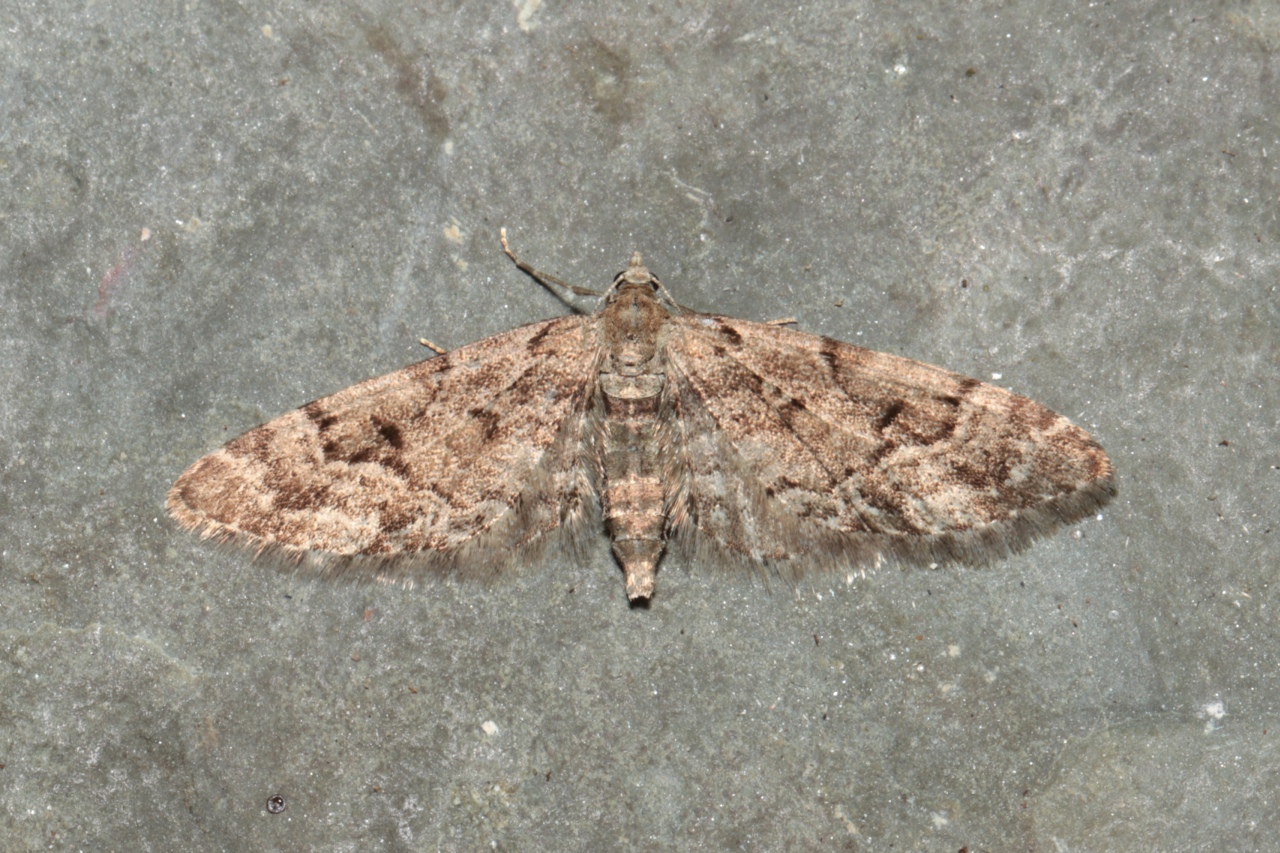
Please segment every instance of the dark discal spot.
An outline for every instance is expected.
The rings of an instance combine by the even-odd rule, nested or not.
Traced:
[[[878,432],[884,432],[898,417],[902,412],[906,405],[904,401],[899,400],[895,400],[877,419],[875,427]]]
[[[740,346],[742,342],[742,336],[733,328],[721,323],[719,326],[719,331],[722,337],[734,346]]]
[[[379,433],[385,442],[392,447],[398,449],[403,448],[403,437],[400,428],[395,424],[388,421],[382,421],[374,417],[373,422]]]
[[[924,421],[911,425],[906,431],[912,445],[927,446],[946,441],[952,437],[957,427],[957,421],[953,418],[943,421]],[[908,424],[904,419],[900,424]]]
[[[958,408],[974,389],[982,385],[981,381],[967,377],[958,380],[956,394],[941,395],[936,398],[945,405],[955,408]]]
[[[740,385],[754,395],[762,395],[766,386],[764,379],[758,374],[752,371],[746,371],[739,375]]]
[[[474,408],[467,411],[468,416],[477,421],[482,425],[483,433],[483,438],[486,442],[491,441],[498,432],[499,426],[499,417],[493,411],[483,408]]]
[[[324,447],[326,461],[343,461],[351,465],[362,464],[370,464],[379,465],[401,479],[410,481],[412,473],[401,451],[404,443],[402,431],[397,425],[388,420],[382,420],[376,417],[370,419],[375,433],[368,436],[368,443],[355,448],[339,446],[336,442],[325,442]]]
[[[551,332],[554,324],[546,324],[533,335],[529,339],[526,343],[525,347],[528,352],[533,353],[538,352],[538,348]]]
[[[338,420],[337,416],[332,415],[325,411],[318,401],[314,401],[301,408],[302,413],[317,426],[318,431],[322,433],[331,428]]]
[[[846,346],[839,342],[827,337],[822,337],[819,353],[820,356],[831,372],[836,372],[839,367],[840,353],[840,349]]]
[[[789,399],[778,392],[775,386],[770,383],[756,370],[749,367],[742,363],[730,358],[721,362],[722,369],[720,372],[723,378],[719,380],[727,387],[737,391],[746,391],[753,395],[766,396],[775,399]],[[773,405],[772,400],[768,402]]]
[[[321,443],[323,457],[326,462],[344,462],[349,461],[350,457],[339,441],[331,439],[324,439]]]
[[[774,405],[781,421],[794,431],[795,424],[799,415],[807,411],[803,402],[797,399],[781,395],[782,399]]]
[[[819,348],[818,355],[827,366],[827,370],[835,370],[838,359],[836,352],[835,342],[830,338],[822,338],[822,348]]]
[[[907,446],[927,447],[951,439],[957,427],[957,420],[954,412],[946,412],[932,418],[912,408],[904,400],[891,403],[875,422],[876,432],[883,437],[891,435],[872,455],[872,462],[878,462],[898,447]]]
[[[511,382],[502,400],[502,405],[505,410],[509,411],[513,408],[540,404],[546,397],[547,389],[545,381],[540,375],[536,365],[526,368]]]
[[[407,476],[407,471],[398,457],[404,442],[402,430],[393,422],[374,417],[370,419],[371,431],[365,430],[361,441],[357,441],[350,437],[345,439],[323,436],[321,440],[321,448],[325,462],[355,464],[370,463],[384,465],[402,476]]]
[[[405,480],[409,479],[412,472],[400,454],[388,447],[365,447],[365,449],[352,454],[351,459],[346,460],[352,465],[364,464],[382,466],[400,479]]]

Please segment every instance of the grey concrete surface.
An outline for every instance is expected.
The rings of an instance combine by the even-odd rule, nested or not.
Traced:
[[[0,836],[5,850],[1272,850],[1280,824],[1280,692],[1276,573],[1280,515],[1280,216],[1280,11],[1275,4],[843,3],[226,3],[8,2],[0,6],[0,495]],[[1033,396],[1093,431],[1115,458],[1122,492],[1104,512],[991,569],[823,574],[791,588],[669,560],[651,609],[629,610],[603,535],[579,562],[555,553],[501,585],[427,582],[411,590],[318,582],[277,573],[177,530],[162,515],[165,488],[188,463],[262,420],[351,383],[423,358],[418,336],[450,348],[565,309],[513,269],[496,244],[501,225],[527,260],[585,286],[603,286],[637,248],[678,299],[696,308],[758,319],[796,316],[802,328],[956,369]]]

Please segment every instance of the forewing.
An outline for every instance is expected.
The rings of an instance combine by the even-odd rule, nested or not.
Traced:
[[[168,510],[182,525],[210,536],[301,559],[336,572],[351,566],[368,567],[388,577],[415,565],[472,572],[503,564],[510,556],[584,513],[591,487],[580,463],[584,407],[589,397],[597,349],[591,317],[568,316],[519,328],[347,388],[266,423],[196,462],[176,482],[169,493]]]
[[[681,517],[718,545],[762,561],[817,555],[857,563],[888,555],[923,560],[957,559],[978,563],[1021,547],[1038,535],[1097,508],[1114,492],[1111,465],[1104,451],[1087,433],[1041,405],[1008,391],[926,364],[771,325],[707,315],[674,316],[668,341],[669,381],[683,431],[681,442],[688,476]]]

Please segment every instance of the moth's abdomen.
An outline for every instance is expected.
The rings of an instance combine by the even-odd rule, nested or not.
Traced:
[[[665,441],[666,428],[659,416],[659,404],[665,380],[661,375],[626,376],[605,372],[600,378],[604,411],[602,457],[603,488],[602,499],[607,528],[612,540],[613,553],[625,572],[627,594],[630,600],[647,599],[653,594],[656,568],[664,549],[666,491],[669,484],[663,482],[663,448],[670,445]]]

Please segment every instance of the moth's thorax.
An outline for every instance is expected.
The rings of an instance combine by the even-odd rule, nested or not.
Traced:
[[[604,371],[629,376],[635,376],[661,371],[658,357],[667,320],[671,313],[660,303],[653,281],[650,277],[644,283],[625,281],[610,295],[609,303],[600,314],[601,331],[608,358]]]

